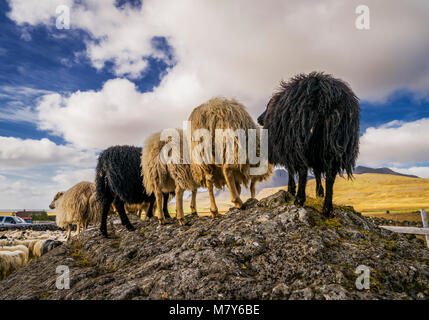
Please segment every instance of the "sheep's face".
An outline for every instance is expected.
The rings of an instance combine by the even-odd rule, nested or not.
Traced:
[[[274,107],[279,97],[279,95],[277,94],[270,99],[267,105],[266,109],[257,119],[258,124],[262,126],[264,126],[265,122],[265,117],[266,119],[267,114],[269,114]]]
[[[55,209],[55,204],[58,199],[65,193],[63,192],[58,192],[55,196],[53,200],[49,206],[50,209]]]
[[[259,125],[264,126],[264,121],[266,114],[266,109],[257,119],[257,121]]]

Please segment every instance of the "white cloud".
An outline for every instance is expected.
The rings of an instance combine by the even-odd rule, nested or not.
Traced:
[[[87,169],[73,169],[61,170],[57,171],[55,175],[52,179],[55,182],[65,190],[69,188],[79,182],[84,181],[93,182],[95,178],[95,168],[91,168]]]
[[[75,169],[69,168],[59,170],[51,175],[50,173],[41,175],[39,170],[31,170],[27,173],[28,177],[19,177],[19,179],[0,175],[0,209],[47,209],[55,194],[60,191],[65,191],[77,183],[83,181],[87,181],[92,182],[94,179],[95,169]],[[39,178],[34,179],[35,176]]]
[[[399,167],[421,163],[425,163],[429,162],[429,119],[425,118],[412,122],[403,122],[395,121],[381,126],[377,128],[372,127],[367,129],[360,139],[360,150],[359,163],[371,166],[376,166],[385,165]]]
[[[358,0],[349,1],[331,0],[320,2],[286,1],[282,0],[266,2],[245,0],[213,2],[194,0],[175,1],[151,0],[144,1],[141,10],[132,10],[130,6],[121,10],[115,7],[115,0],[87,0],[73,6],[71,12],[72,27],[86,30],[94,38],[87,41],[87,54],[95,67],[100,68],[108,61],[113,61],[116,75],[136,77],[147,68],[143,58],[150,56],[168,60],[163,52],[154,47],[151,41],[154,36],[165,36],[174,48],[178,65],[170,71],[180,78],[195,75],[204,95],[234,95],[252,104],[251,108],[262,107],[281,78],[288,78],[296,73],[317,70],[324,70],[349,81],[361,99],[382,100],[391,92],[399,88],[407,88],[418,93],[425,93],[429,87],[429,66],[427,62],[429,51],[429,42],[425,41],[429,28],[429,3],[421,1],[409,1],[406,6],[400,0],[370,0],[366,3],[370,9],[371,30],[365,31],[355,29],[355,8],[362,3]],[[53,25],[54,7],[58,1],[34,2],[30,3],[22,0],[10,0],[12,10],[9,16],[18,23],[36,24],[41,23]]]
[[[37,119],[37,115],[34,110],[30,107],[23,107],[22,108],[21,103],[15,103],[11,102],[13,103],[8,103],[7,106],[0,109],[0,120],[12,121],[23,122],[35,122]]]
[[[421,166],[423,167],[418,167],[402,168],[398,168],[392,167],[391,169],[397,172],[399,172],[405,174],[413,175],[423,178],[429,179],[429,167]]]
[[[0,137],[0,166],[2,170],[11,169],[25,169],[51,165],[65,165],[88,166],[95,165],[95,153],[82,151],[70,146],[57,145],[53,142],[45,138],[40,140],[28,139],[22,139],[11,137]]]
[[[144,0],[141,10],[119,9],[114,6],[115,0],[83,0],[74,5],[72,0],[45,0],[41,1],[9,0],[11,11],[8,16],[22,26],[44,24],[54,28],[56,5],[71,5],[71,28],[86,30],[92,38],[86,40],[86,54],[95,68],[103,68],[107,62],[113,62],[113,71],[118,77],[138,78],[146,71],[148,56],[164,60],[171,65],[159,86],[151,92],[140,93],[131,81],[123,78],[108,80],[100,91],[76,92],[66,96],[47,92],[38,104],[37,111],[39,127],[63,137],[71,146],[57,146],[48,140],[8,141],[7,155],[0,147],[0,163],[3,168],[25,168],[31,166],[65,163],[71,165],[88,164],[96,158],[81,149],[100,149],[116,144],[131,144],[142,145],[145,137],[154,131],[167,127],[178,127],[186,119],[193,108],[213,96],[220,95],[237,98],[248,106],[251,113],[255,116],[262,112],[269,97],[280,81],[300,72],[324,70],[348,81],[361,99],[381,101],[396,89],[409,89],[421,97],[427,97],[429,90],[429,43],[427,39],[429,27],[429,2],[409,1],[406,6],[399,0],[367,0],[371,15],[371,31],[355,30],[355,9],[362,1],[327,0],[322,2],[272,0],[268,2],[241,0],[216,2],[193,0],[174,1]],[[400,167],[428,162],[428,119],[409,123],[397,123],[367,130],[361,140],[360,163],[373,166],[386,165]],[[91,177],[91,169],[82,168],[56,172],[44,191],[54,192],[54,186],[70,184]],[[153,36],[165,36],[174,50],[174,65],[163,51],[152,44]],[[34,185],[10,181],[16,188],[16,202],[26,192],[37,195],[37,189],[26,190]],[[76,53],[77,60],[83,53]]]
[[[0,109],[0,120],[13,121],[36,122],[37,118],[37,115],[32,106],[37,99],[39,97],[53,92],[47,90],[43,90],[22,86],[16,86],[2,85],[0,88],[0,99],[2,99],[2,105]]]
[[[212,2],[190,0],[177,2],[144,0],[141,10],[115,8],[115,0],[103,1],[87,0],[72,6],[71,15],[72,27],[86,30],[92,37],[86,44],[86,53],[95,67],[102,68],[108,60],[113,62],[115,74],[136,78],[146,69],[148,56],[156,57],[169,62],[165,53],[157,49],[152,43],[153,36],[165,36],[174,49],[176,65],[170,68],[158,87],[151,92],[141,94],[127,79],[109,80],[100,91],[76,92],[69,96],[47,95],[38,106],[40,129],[53,131],[78,147],[89,148],[102,148],[116,143],[142,144],[147,134],[165,127],[179,126],[196,106],[213,96],[220,95],[237,98],[247,105],[253,117],[260,114],[280,79],[289,77],[297,73],[323,69],[349,81],[361,98],[381,100],[397,88],[408,88],[422,94],[429,89],[429,66],[426,59],[429,54],[429,42],[424,41],[429,29],[429,21],[424,13],[429,13],[429,4],[413,1],[404,6],[398,1],[368,1],[371,12],[371,31],[360,31],[355,28],[355,9],[359,1],[328,0],[324,2],[272,1],[269,5],[255,0],[250,6],[248,1]],[[20,23],[54,25],[47,12],[54,16],[56,0],[40,6],[35,3],[11,0],[11,18]]]
[[[73,4],[73,0],[48,0],[38,1],[18,0],[8,1],[12,8],[12,11],[8,14],[9,18],[13,20],[17,23],[21,25],[27,23],[31,25],[44,24],[48,24],[52,23],[55,15],[57,6],[62,5],[66,5],[70,6]]]
[[[188,115],[199,96],[194,94],[194,89],[198,89],[194,78],[188,77],[174,80],[178,87],[171,87],[168,80],[172,75],[168,75],[162,82],[160,87],[154,92],[140,93],[132,82],[126,79],[115,79],[107,81],[99,92],[90,91],[74,93],[67,97],[63,97],[58,94],[47,95],[43,97],[37,107],[40,129],[49,130],[61,136],[78,148],[91,149],[100,149],[117,144],[126,144],[143,145],[145,138],[151,133],[166,127],[182,127],[182,121],[187,120]]]
[[[19,180],[9,179],[4,176],[0,176],[0,209],[38,209],[47,208],[50,202],[53,198],[55,194],[55,188],[45,182],[41,181],[39,183],[29,180],[21,179]]]

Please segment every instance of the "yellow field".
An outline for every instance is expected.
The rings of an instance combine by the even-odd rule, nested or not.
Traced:
[[[392,175],[376,174],[364,174],[355,176],[353,180],[348,180],[344,178],[338,177],[334,186],[334,202],[341,205],[350,205],[359,211],[375,211],[398,210],[418,210],[424,208],[429,208],[429,179],[412,178]],[[307,194],[311,196],[315,196],[315,179],[308,182],[307,190]]]
[[[406,213],[424,208],[429,209],[429,179],[412,178],[400,176],[379,174],[362,174],[355,175],[353,180],[348,180],[345,178],[337,177],[334,187],[334,203],[341,205],[353,206],[356,210],[376,216],[390,210],[391,214],[402,213]],[[197,206],[198,212],[208,213],[210,205],[207,191],[197,194]],[[233,206],[230,200],[228,192],[221,192],[216,198],[216,202],[220,211],[226,211]],[[269,196],[282,189],[287,190],[286,186],[282,187],[261,189],[256,198],[260,199]],[[307,187],[307,195],[311,197],[315,197],[315,180],[309,180]],[[184,204],[185,213],[189,211],[189,199],[185,199]],[[243,196],[241,200],[245,201],[248,197]],[[174,210],[174,204],[169,207]]]
[[[393,220],[398,219],[403,220],[407,214],[407,220],[418,220],[420,215],[409,212],[425,208],[429,210],[429,179],[412,178],[392,175],[376,174],[363,174],[359,175],[355,175],[353,180],[348,180],[344,178],[338,177],[334,186],[334,203],[341,205],[350,205],[367,215],[385,217]],[[200,192],[197,196],[197,210],[202,215],[209,215],[210,201],[209,202],[208,192]],[[229,191],[221,192],[216,196],[216,201],[220,212],[224,212],[233,206],[230,200]],[[266,197],[276,192],[281,189],[287,189],[287,187],[279,187],[275,188],[267,188],[260,191],[256,197],[259,199]],[[315,197],[315,180],[309,180],[307,187],[307,195],[311,197]],[[185,213],[190,213],[189,206],[190,199],[184,199],[184,207]],[[171,203],[168,209],[174,213],[175,211],[175,203]],[[13,212],[5,212],[0,215],[11,215]],[[47,214],[51,216],[55,215],[55,211],[51,211]],[[385,215],[386,210],[390,210],[390,215]],[[249,196],[242,196],[244,202]]]

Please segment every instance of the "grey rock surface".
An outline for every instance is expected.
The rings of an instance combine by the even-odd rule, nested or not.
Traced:
[[[186,216],[186,226],[179,226],[175,219],[169,219],[167,225],[159,226],[156,218],[145,221],[129,216],[137,231],[130,232],[120,225],[115,226],[116,235],[109,239],[102,238],[97,227],[87,230],[68,244],[61,245],[11,275],[0,283],[0,299],[320,299],[324,300],[347,299],[429,299],[429,249],[425,248],[422,240],[415,237],[396,234],[379,228],[377,220],[362,216],[349,207],[337,207],[334,212],[335,218],[325,220],[316,209],[309,207],[300,208],[293,205],[293,197],[285,191],[280,191],[274,195],[259,201],[252,200],[247,202],[244,210],[232,209],[227,213],[213,220],[209,217]],[[57,277],[56,268],[59,264],[70,267],[70,289],[58,290],[55,285]],[[358,276],[355,271],[359,265],[367,266],[370,271],[370,289],[357,290],[355,283]]]

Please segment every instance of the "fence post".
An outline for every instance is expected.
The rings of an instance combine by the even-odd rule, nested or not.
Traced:
[[[421,215],[423,226],[423,228],[429,228],[429,226],[426,213],[425,209],[421,209]],[[426,244],[429,249],[429,237],[428,235],[424,236],[426,237]]]

